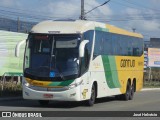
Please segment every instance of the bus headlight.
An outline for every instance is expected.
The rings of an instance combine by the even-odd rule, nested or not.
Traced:
[[[31,86],[30,85],[26,80],[23,80],[22,85],[25,85],[27,87]]]
[[[77,82],[73,84],[71,84],[65,88],[70,89],[72,89],[82,84],[83,80],[77,81],[79,82],[75,81]]]
[[[31,85],[29,83],[25,83],[25,86],[29,87]]]
[[[23,79],[22,85],[26,85],[24,86],[29,87],[29,83],[24,80]]]

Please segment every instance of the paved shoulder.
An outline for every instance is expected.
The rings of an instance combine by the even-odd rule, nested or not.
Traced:
[[[160,88],[144,88],[140,91],[149,91],[156,90],[160,90]]]
[[[19,97],[3,97],[1,98],[0,96],[0,101],[4,101],[15,100],[19,100],[23,99],[22,96],[17,96]]]

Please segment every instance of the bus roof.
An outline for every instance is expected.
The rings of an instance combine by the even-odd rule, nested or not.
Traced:
[[[126,35],[131,36],[142,38],[144,37],[141,35],[141,34],[133,32],[128,31],[124,29],[119,28],[112,25],[106,24],[106,28],[110,29],[109,30],[109,32],[114,33]]]
[[[59,34],[57,33],[64,34],[71,34],[82,33],[89,30],[94,30],[94,29],[102,31],[105,31],[113,33],[125,35],[137,37],[143,38],[143,36],[141,34],[130,32],[126,30],[116,27],[111,25],[98,22],[90,21],[78,20],[72,21],[74,20],[70,21],[57,21],[47,20],[49,21],[45,21],[41,22],[34,26],[33,27],[31,30],[31,33],[44,33],[49,34],[47,33],[54,34]]]

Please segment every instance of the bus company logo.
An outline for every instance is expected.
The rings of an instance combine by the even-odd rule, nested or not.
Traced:
[[[126,59],[122,59],[120,63],[120,67],[135,67],[135,60]]]
[[[11,117],[11,112],[2,112],[2,117]]]
[[[100,63],[93,63],[93,66],[96,68],[100,68]]]

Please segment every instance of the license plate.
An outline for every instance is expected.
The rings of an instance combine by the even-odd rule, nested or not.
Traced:
[[[43,97],[46,98],[53,98],[53,95],[51,94],[43,94]]]

